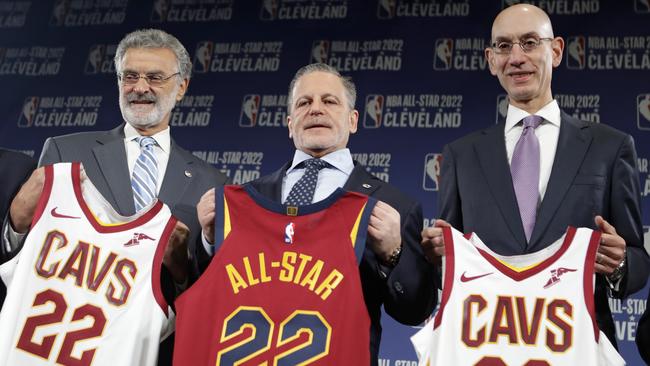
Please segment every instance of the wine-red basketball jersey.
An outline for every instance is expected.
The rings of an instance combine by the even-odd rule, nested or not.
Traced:
[[[368,365],[370,323],[362,292],[358,264],[364,251],[368,220],[375,201],[363,195],[338,190],[322,202],[300,207],[287,207],[263,197],[251,187],[227,186],[215,193],[216,233],[215,255],[205,273],[176,301],[177,317],[174,357],[174,365],[282,365]]]

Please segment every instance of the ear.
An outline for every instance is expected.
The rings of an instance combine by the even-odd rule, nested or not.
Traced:
[[[349,130],[351,134],[352,134],[356,133],[358,125],[358,121],[359,115],[358,111],[355,109],[351,111],[350,110],[349,119]]]
[[[558,67],[561,63],[563,52],[563,51],[565,44],[563,38],[559,37],[555,37],[552,41],[551,45],[552,51],[552,61],[553,67]]]
[[[490,72],[493,76],[496,76],[497,74],[496,59],[496,55],[494,51],[491,47],[487,47],[484,52],[489,68]]]
[[[290,115],[288,116],[287,117],[287,125],[289,134],[289,138],[292,139],[293,136],[292,131],[293,126],[292,121],[292,119]]]
[[[181,83],[180,85],[176,96],[176,100],[177,102],[182,100],[186,92],[189,85],[189,79],[184,79]]]

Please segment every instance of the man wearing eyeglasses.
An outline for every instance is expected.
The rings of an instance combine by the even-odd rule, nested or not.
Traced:
[[[551,92],[552,71],[561,64],[565,40],[554,35],[550,19],[541,9],[526,3],[505,8],[494,20],[490,46],[484,51],[491,71],[508,94],[509,105],[505,122],[469,135],[447,145],[444,149],[438,205],[439,220],[432,226],[423,230],[423,243],[431,260],[437,261],[444,253],[444,243],[440,226],[451,225],[464,232],[474,232],[497,253],[503,255],[519,255],[538,251],[550,245],[564,234],[568,226],[587,227],[603,231],[595,265],[597,274],[595,300],[597,323],[610,340],[615,345],[615,330],[606,294],[621,298],[642,288],[647,280],[650,261],[643,248],[638,171],[636,167],[636,154],[632,137],[605,125],[578,120],[561,111]]]
[[[124,122],[111,131],[79,133],[49,138],[45,142],[39,162],[39,166],[60,162],[81,161],[88,176],[103,196],[121,215],[132,215],[158,197],[171,208],[173,214],[190,228],[189,253],[196,252],[192,247],[199,237],[201,231],[195,207],[201,195],[216,185],[222,185],[227,181],[227,177],[205,162],[197,158],[174,142],[171,137],[169,123],[171,111],[186,93],[191,75],[192,63],[185,48],[175,37],[161,30],[147,29],[128,33],[118,45],[115,57],[120,108]],[[11,223],[15,232],[10,235],[16,243],[16,233],[24,233],[28,230],[40,190],[30,193],[37,197],[24,197],[24,203],[12,206]],[[159,364],[171,364],[171,349],[173,341],[163,343]],[[163,267],[163,276],[172,276],[175,283],[182,288],[187,280],[186,271],[167,273]],[[196,258],[192,258],[195,263],[189,268],[190,278],[198,274]],[[173,297],[174,287],[166,289],[166,297]],[[144,144],[143,137],[153,138]]]

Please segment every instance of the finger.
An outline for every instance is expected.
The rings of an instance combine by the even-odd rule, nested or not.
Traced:
[[[611,274],[613,271],[613,270],[601,264],[596,263],[594,267],[594,271],[597,273],[607,275]]]
[[[612,259],[613,260],[618,263],[622,258],[624,254],[624,250],[623,250],[619,248],[609,247],[601,245],[602,246],[599,246],[597,255],[600,254]]]
[[[212,188],[207,191],[201,196],[200,200],[203,200],[204,198],[208,198],[215,195],[215,188]]]
[[[614,227],[605,220],[602,216],[598,215],[595,218],[595,222],[600,231],[604,233],[611,234],[616,234],[616,231]]]
[[[612,270],[618,265],[619,261],[609,257],[606,255],[602,253],[597,253],[596,258],[596,263],[600,265],[611,269]]]
[[[451,225],[447,222],[444,220],[440,219],[436,219],[434,225],[436,227],[451,227]]]
[[[425,240],[429,240],[433,239],[437,237],[442,237],[442,231],[440,228],[431,226],[423,229],[421,234],[424,241]]]

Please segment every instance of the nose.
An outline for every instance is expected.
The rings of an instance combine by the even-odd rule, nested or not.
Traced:
[[[316,114],[322,114],[323,103],[317,98],[315,98],[311,103],[309,113],[313,115]]]
[[[144,94],[150,91],[150,87],[148,83],[145,78],[142,77],[138,79],[138,80],[132,87],[134,92],[138,94]]]
[[[509,63],[515,66],[518,66],[526,62],[526,58],[527,58],[525,51],[521,48],[519,44],[512,46],[511,52],[508,57],[508,59]]]

